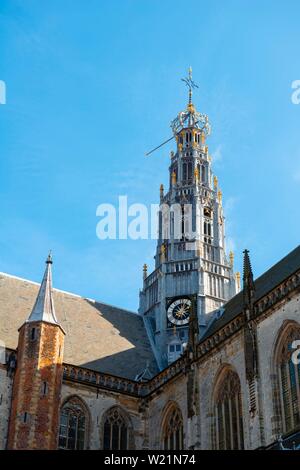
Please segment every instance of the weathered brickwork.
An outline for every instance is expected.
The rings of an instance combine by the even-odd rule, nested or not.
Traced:
[[[139,381],[95,370],[84,365],[64,364],[64,333],[54,317],[51,323],[44,321],[28,321],[20,328],[17,355],[17,368],[10,369],[8,360],[6,365],[0,365],[0,449],[56,449],[58,444],[60,410],[73,401],[82,405],[85,418],[85,428],[84,449],[102,449],[104,445],[104,424],[110,411],[118,408],[126,418],[129,449],[163,449],[166,425],[170,410],[179,409],[182,422],[183,449],[212,449],[216,444],[215,430],[217,401],[223,380],[227,373],[237,379],[234,383],[237,389],[243,440],[243,448],[248,449],[264,448],[274,443],[284,431],[281,412],[278,402],[279,393],[277,355],[278,345],[290,327],[295,328],[300,340],[300,273],[293,273],[258,298],[255,302],[235,304],[234,315],[220,318],[198,344],[189,342],[185,353],[176,361],[150,379]],[[44,306],[44,313],[50,312],[51,303]],[[253,344],[245,342],[253,337]],[[190,325],[191,339],[193,330]],[[7,357],[15,352],[11,350]],[[246,327],[249,335],[245,335]]]
[[[20,330],[18,349],[18,364],[14,380],[8,443],[8,449],[55,449],[57,445],[57,436],[59,413],[57,405],[60,401],[62,374],[63,344],[64,334],[59,326],[39,322],[35,323],[25,323]]]
[[[42,325],[39,333],[41,340],[33,344],[26,340],[29,330],[23,327],[20,332],[19,352],[25,348],[25,354],[18,357],[18,367],[15,377],[8,448],[56,448],[57,440],[59,408],[56,403],[64,404],[70,397],[76,396],[80,398],[88,410],[88,427],[86,447],[92,449],[103,448],[103,427],[105,414],[112,406],[118,406],[127,414],[132,424],[132,448],[162,449],[164,418],[171,403],[176,403],[182,412],[184,423],[184,442],[197,449],[212,449],[212,415],[215,386],[221,373],[228,366],[236,371],[241,382],[243,417],[244,443],[245,449],[257,448],[262,445],[259,429],[252,430],[249,409],[249,400],[246,380],[242,330],[238,331],[219,346],[197,361],[195,372],[199,385],[199,415],[190,423],[187,417],[187,374],[183,372],[167,381],[150,394],[145,393],[145,397],[132,396],[123,391],[119,393],[86,384],[65,380],[62,385],[60,398],[61,364],[62,359],[59,355],[59,348],[62,347],[63,333],[56,326]],[[274,393],[272,378],[272,365],[275,343],[283,325],[288,322],[296,322],[300,324],[300,311],[299,294],[264,315],[258,323],[258,338],[261,384],[261,401],[263,413],[263,433],[266,445],[271,444],[277,437],[274,433]],[[5,448],[9,410],[10,390],[11,379],[7,376],[7,372],[2,368],[0,372],[1,397],[1,449]],[[46,396],[41,396],[41,386],[46,381],[49,388]],[[29,423],[21,422],[27,410]],[[57,364],[53,364],[53,357],[57,357]],[[195,443],[189,436],[194,435]],[[198,429],[191,429],[191,424]]]
[[[8,426],[10,411],[11,404],[12,382],[12,378],[7,374],[7,370],[5,366],[0,365],[0,450],[5,448],[7,439],[8,431]]]

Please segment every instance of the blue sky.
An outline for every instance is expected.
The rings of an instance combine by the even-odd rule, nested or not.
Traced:
[[[114,0],[109,2],[100,0],[0,0],[0,77],[7,85],[7,104],[0,106],[0,195],[1,204],[0,270],[40,282],[49,248],[54,252],[54,285],[58,288],[135,310],[138,304],[138,291],[141,285],[143,262],[153,266],[154,241],[100,240],[96,238],[96,206],[102,202],[116,203],[119,195],[127,194],[129,203],[157,203],[160,183],[167,185],[170,144],[148,158],[144,157],[145,152],[170,136],[170,121],[186,106],[187,92],[180,79],[192,64],[194,78],[200,86],[193,99],[199,110],[208,114],[212,125],[212,134],[208,142],[210,152],[216,156],[213,166],[223,192],[228,243],[236,252],[235,267],[241,271],[241,252],[246,247],[250,250],[255,277],[259,275],[299,244],[300,158],[300,105],[291,104],[292,82],[300,78],[300,3],[296,1],[202,1]]]

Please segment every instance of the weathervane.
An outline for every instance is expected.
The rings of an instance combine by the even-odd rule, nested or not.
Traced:
[[[193,103],[192,102],[192,90],[195,88],[199,88],[197,84],[193,81],[192,76],[192,68],[190,65],[188,72],[188,77],[180,79],[186,84],[186,85],[189,89],[189,104]]]
[[[180,79],[185,83],[189,90],[189,102],[186,110],[180,112],[176,118],[171,122],[171,127],[174,135],[150,151],[146,153],[146,157],[147,156],[153,153],[153,152],[172,140],[172,139],[176,138],[177,134],[184,128],[196,128],[207,135],[211,134],[210,133],[210,126],[207,115],[197,112],[192,102],[192,90],[195,88],[199,88],[197,84],[193,81],[192,76],[192,69],[190,66],[188,72],[188,77]]]

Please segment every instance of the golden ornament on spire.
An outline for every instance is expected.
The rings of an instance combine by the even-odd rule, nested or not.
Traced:
[[[222,201],[222,192],[223,191],[219,190],[217,195],[219,203],[220,205]]]
[[[175,185],[176,183],[176,173],[177,172],[173,171],[171,176],[172,178],[172,184]]]
[[[164,242],[161,246],[160,251],[160,258],[161,262],[164,262],[165,260],[166,246],[165,248]]]
[[[233,251],[230,251],[229,256],[230,264],[232,268],[234,261],[234,255]]]
[[[238,292],[240,289],[240,272],[236,272],[236,278]]]
[[[196,181],[200,180],[199,179],[199,172],[198,167],[195,167],[194,172],[194,176]]]
[[[146,279],[147,275],[147,270],[148,268],[146,262],[143,266],[143,279]]]
[[[189,103],[187,107],[188,111],[193,114],[195,113],[195,108],[193,104],[194,103]]]
[[[215,190],[217,188],[218,184],[218,180],[217,176],[214,176],[213,181]]]

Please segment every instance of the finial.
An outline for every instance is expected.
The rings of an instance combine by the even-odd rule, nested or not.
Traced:
[[[147,270],[148,268],[146,262],[143,266],[143,279],[146,279],[147,275]]]
[[[243,253],[244,254],[243,267],[243,285],[244,299],[244,303],[245,309],[250,311],[252,309],[253,305],[254,293],[255,289],[253,275],[252,268],[249,255],[249,252],[246,248]]]
[[[245,279],[250,278],[253,280],[252,266],[251,265],[249,254],[249,250],[245,249],[243,252],[244,256],[243,269],[243,277],[245,282]]]
[[[163,242],[160,249],[161,261],[162,262],[166,261],[165,260],[166,247],[165,246]]]
[[[55,312],[53,296],[52,279],[51,267],[52,261],[52,256],[50,251],[46,260],[46,266],[44,274],[35,303],[31,312],[27,320],[27,323],[38,321],[43,321],[54,324],[58,325],[58,323]]]
[[[192,76],[192,68],[190,65],[188,72],[188,76],[189,77],[180,79],[188,86],[189,90],[189,99],[188,108],[192,113],[194,110],[194,108],[192,104],[192,89],[194,88],[198,88],[198,85],[193,81]]]
[[[230,263],[231,267],[233,267],[234,259],[234,255],[233,251],[230,251],[229,255]]]
[[[163,197],[164,193],[164,187],[162,183],[160,186],[160,196]]]
[[[217,176],[214,176],[213,181],[215,190],[217,188],[218,184],[218,180]]]
[[[197,167],[195,167],[194,172],[194,176],[197,183],[199,179],[199,171]]]
[[[171,177],[172,175],[172,184],[175,185],[176,183],[176,173],[177,172],[173,171]]]
[[[237,288],[239,292],[240,290],[240,272],[236,272],[236,276]]]
[[[217,194],[219,204],[221,204],[222,200],[222,192],[220,189]]]

